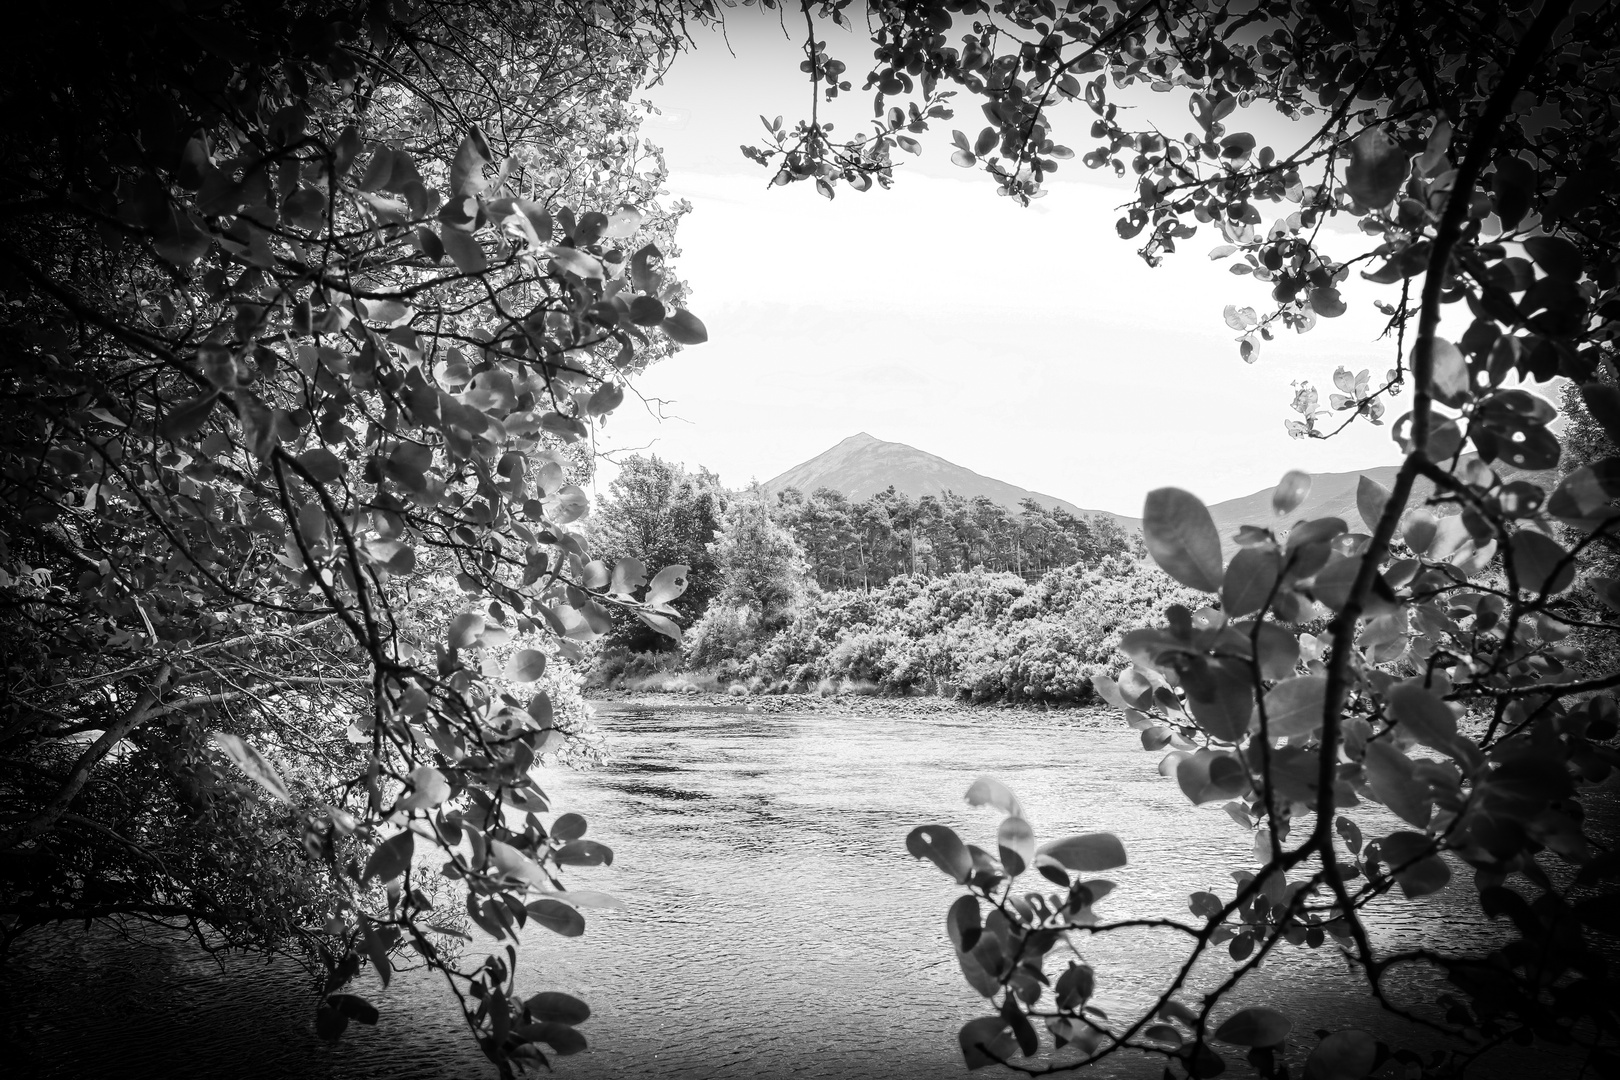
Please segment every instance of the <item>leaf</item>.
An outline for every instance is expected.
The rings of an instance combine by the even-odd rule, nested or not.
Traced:
[[[708,340],[708,333],[702,321],[685,309],[676,306],[672,312],[659,326],[673,340],[684,345],[692,345],[704,343]]]
[[[653,578],[648,587],[645,600],[650,605],[664,605],[678,598],[686,591],[689,581],[689,567],[683,564],[673,564],[662,569]]]
[[[1444,888],[1450,879],[1450,872],[1444,861],[1433,853],[1434,843],[1427,835],[1406,831],[1399,831],[1381,839],[1378,843],[1382,859],[1389,865],[1404,895],[1409,899],[1430,894]]]
[[[1364,1080],[1377,1066],[1379,1057],[1377,1040],[1367,1032],[1356,1029],[1346,1029],[1326,1035],[1311,1052],[1305,1063],[1304,1072],[1305,1080]]]
[[[1439,337],[1432,339],[1431,356],[1431,388],[1436,399],[1449,406],[1458,407],[1467,401],[1470,395],[1470,376],[1467,360],[1457,346],[1448,340]]]
[[[1400,146],[1388,137],[1381,127],[1369,126],[1360,132],[1351,144],[1350,161],[1345,174],[1345,185],[1357,202],[1370,209],[1382,208],[1394,200],[1407,178],[1410,166],[1408,158]]]
[[[1358,512],[1366,525],[1369,533],[1376,533],[1379,522],[1392,495],[1391,490],[1363,475],[1358,478],[1356,498]]]
[[[981,776],[974,781],[967,790],[965,800],[971,806],[991,806],[1010,816],[1023,817],[1023,809],[1018,799],[1006,785],[989,776]]]
[[[575,1030],[572,1026],[555,1022],[544,1021],[521,1026],[520,1032],[534,1041],[543,1042],[550,1046],[559,1055],[568,1056],[585,1051],[588,1046],[585,1036]]]
[[[1194,805],[1230,799],[1242,794],[1250,788],[1250,777],[1240,758],[1230,752],[1201,749],[1181,759],[1175,768],[1175,777],[1183,792]]]
[[[515,682],[524,683],[534,682],[540,679],[546,670],[547,656],[539,650],[525,648],[514,654],[507,664],[505,670],[505,677]]]
[[[640,560],[630,556],[617,561],[614,565],[610,588],[610,592],[616,595],[627,597],[632,595],[634,591],[647,583],[645,564]]]
[[[480,274],[488,269],[487,259],[480,244],[473,234],[459,229],[446,228],[441,231],[440,239],[445,251],[460,271],[466,274]]]
[[[435,809],[447,801],[451,793],[450,785],[444,776],[435,768],[424,765],[413,769],[410,775],[411,793],[397,803],[395,809],[400,811],[427,810]]]
[[[376,1007],[361,997],[350,994],[333,994],[327,998],[325,1004],[346,1018],[373,1027],[378,1022],[380,1014]]]
[[[257,783],[283,804],[292,805],[292,799],[288,790],[277,772],[253,746],[238,736],[216,731],[211,733],[212,739],[237,765],[248,777]]]
[[[1230,618],[1234,619],[1259,611],[1272,597],[1280,574],[1281,562],[1278,553],[1269,547],[1254,547],[1240,549],[1227,566],[1222,583],[1221,596],[1222,611]]]
[[[172,442],[178,442],[193,435],[202,428],[207,421],[218,398],[218,392],[213,390],[198,397],[181,401],[167,408],[161,426],[162,436]]]
[[[1034,832],[1027,822],[1022,817],[1010,816],[1001,821],[997,835],[999,857],[1009,877],[1016,877],[1033,862],[1035,853]]]
[[[323,447],[317,447],[297,456],[299,463],[320,483],[329,483],[343,476],[346,470],[341,460],[329,450]]]
[[[546,991],[533,995],[524,1004],[533,1019],[571,1025],[582,1023],[589,1019],[591,1012],[589,1006],[583,1001],[571,995],[555,991]]]
[[[1000,1016],[975,1019],[964,1025],[959,1031],[959,1043],[967,1069],[973,1070],[992,1065],[1012,1057],[1016,1042],[1006,1022]]]
[[[1446,702],[1422,686],[1421,680],[1412,679],[1393,686],[1386,692],[1385,703],[1388,718],[1404,732],[1421,744],[1455,757],[1471,758],[1477,756],[1477,746],[1458,734],[1458,718]]]
[[[1292,1025],[1286,1016],[1274,1009],[1261,1006],[1244,1008],[1231,1016],[1216,1029],[1214,1036],[1217,1040],[1237,1045],[1253,1047],[1267,1047],[1279,1045],[1286,1039]]]
[[[965,882],[972,871],[972,860],[965,846],[954,831],[943,825],[917,826],[908,835],[906,843],[908,852],[917,859],[927,858],[958,883]]]
[[[1126,865],[1127,858],[1124,846],[1114,834],[1098,832],[1072,836],[1044,845],[1038,849],[1037,854],[1048,856],[1074,872],[1089,873],[1103,871]]]
[[[391,881],[402,876],[410,866],[414,854],[415,834],[406,828],[378,845],[367,860],[362,880],[367,881],[374,879],[385,882]]]
[[[1149,553],[1158,565],[1182,584],[1207,592],[1219,592],[1222,576],[1221,548],[1219,534],[1207,508],[1192,494],[1176,488],[1160,488],[1149,493],[1145,502],[1143,531]]]
[[[1573,243],[1561,237],[1545,235],[1526,238],[1522,243],[1527,253],[1548,275],[1576,282],[1583,274],[1583,258]]]
[[[1348,309],[1337,288],[1329,287],[1312,288],[1309,294],[1309,303],[1315,314],[1324,318],[1336,318],[1343,315]]]
[[[555,819],[550,831],[551,838],[566,842],[581,838],[587,832],[587,823],[585,818],[576,813],[566,813]]]
[[[569,841],[553,852],[553,857],[559,865],[581,866],[610,865],[613,861],[613,853],[610,847],[593,841],[580,839]]]
[[[1285,679],[1267,692],[1264,699],[1267,721],[1267,734],[1272,737],[1291,737],[1310,733],[1322,725],[1325,711],[1326,693],[1326,675],[1308,675]]]
[[[584,916],[572,906],[550,898],[540,898],[526,904],[526,910],[531,920],[564,937],[577,937],[583,934],[586,926]]]
[[[667,637],[678,643],[682,641],[683,637],[681,627],[669,619],[663,616],[647,612],[637,611],[636,615],[644,624],[658,633]]]
[[[1410,758],[1384,739],[1368,743],[1364,763],[1369,784],[1375,797],[1404,820],[1421,828],[1427,826],[1432,812],[1432,801],[1428,784],[1416,777],[1414,765]]]
[[[1255,690],[1247,663],[1233,659],[1216,659],[1210,661],[1190,681],[1184,681],[1188,691],[1187,703],[1194,721],[1204,732],[1223,742],[1234,743],[1241,739],[1251,724],[1254,712]]]
[[[451,649],[463,649],[471,647],[477,641],[484,630],[486,622],[484,616],[477,612],[465,612],[456,616],[451,622],[447,631],[447,643]]]
[[[1285,474],[1273,492],[1272,503],[1274,514],[1280,517],[1293,512],[1307,496],[1312,486],[1312,478],[1310,474],[1299,470],[1291,470]]]
[[[635,233],[642,226],[646,219],[645,213],[638,208],[622,203],[614,212],[608,215],[606,227],[603,234],[606,238],[623,239]]]
[[[477,194],[488,189],[489,185],[483,174],[484,169],[490,165],[492,155],[486,139],[480,130],[474,126],[459,145],[450,167],[450,189],[453,197],[459,198]]]
[[[1562,546],[1544,534],[1532,529],[1521,529],[1512,536],[1507,555],[1516,573],[1520,589],[1531,593],[1553,595],[1567,590],[1574,581],[1574,560]]]
[[[620,405],[625,397],[623,387],[615,383],[609,382],[604,384],[591,394],[587,401],[586,411],[589,416],[600,416],[610,413]]]
[[[947,914],[947,934],[958,954],[970,950],[976,945],[982,928],[978,901],[973,895],[962,895],[954,901]]]
[[[667,318],[667,312],[662,302],[653,296],[639,295],[629,299],[629,312],[631,321],[640,326],[657,326]]]
[[[627,905],[616,897],[604,892],[593,890],[570,889],[570,890],[556,894],[566,902],[579,909],[610,910],[623,910]]]
[[[583,280],[602,280],[606,275],[605,269],[600,261],[592,256],[575,248],[565,247],[555,247],[552,252],[547,268],[554,274],[571,274]]]

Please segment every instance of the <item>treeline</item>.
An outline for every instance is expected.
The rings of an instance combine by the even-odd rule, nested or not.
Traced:
[[[984,496],[965,498],[950,492],[913,499],[891,487],[862,501],[854,502],[836,490],[821,488],[807,494],[792,488],[777,494],[771,513],[799,542],[814,580],[824,590],[879,587],[902,575],[938,576],[976,569],[1014,573],[1031,580],[1050,569],[1081,563],[1091,565],[1115,553],[1140,552],[1138,538],[1104,515],[1078,517],[1060,508],[1050,509],[1027,497],[1014,511]]]
[[[768,495],[758,488],[728,492],[714,473],[638,454],[626,459],[591,522],[593,548],[610,562],[630,556],[650,565],[687,564],[692,582],[679,605],[688,632],[680,651],[633,619],[619,620],[598,653],[593,681],[606,685],[656,687],[687,682],[742,685],[756,692],[863,688],[892,693],[926,692],[986,699],[1083,700],[1093,676],[1120,664],[1115,649],[1121,628],[1153,617],[1176,586],[1142,559],[1140,536],[1125,533],[1110,517],[1083,518],[1027,500],[1015,512],[983,498],[908,496],[890,489],[857,503],[830,489]]]

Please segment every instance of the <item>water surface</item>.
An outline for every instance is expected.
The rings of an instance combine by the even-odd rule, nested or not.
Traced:
[[[917,823],[948,823],[970,841],[991,847],[998,815],[961,799],[972,778],[988,772],[1014,788],[1042,840],[1094,829],[1113,831],[1125,842],[1131,865],[1107,874],[1119,887],[1098,909],[1112,918],[1187,915],[1187,896],[1196,889],[1232,893],[1231,868],[1252,866],[1249,837],[1216,806],[1194,810],[1122,723],[1093,714],[996,711],[864,716],[655,709],[613,703],[598,718],[612,743],[612,761],[589,773],[555,772],[544,782],[557,807],[584,813],[592,836],[615,848],[614,865],[570,871],[572,885],[609,891],[627,903],[624,911],[590,913],[584,937],[564,940],[532,929],[521,952],[521,988],[566,990],[591,1002],[590,1053],[558,1062],[557,1075],[588,1080],[670,1077],[914,1078],[963,1076],[955,1032],[986,1009],[960,976],[944,932],[944,911],[957,894],[943,874],[905,854],[903,837]],[[190,947],[144,945],[74,930],[33,947],[3,979],[14,1061],[40,1076],[293,1077],[492,1077],[441,986],[421,973],[402,973],[385,992],[368,971],[354,988],[383,1008],[382,1024],[327,1047],[312,1036],[308,987],[290,966],[212,959]],[[1233,1000],[1281,1004],[1295,1020],[1296,1062],[1314,1041],[1311,1030],[1362,1024],[1407,1045],[1424,1039],[1377,1011],[1330,944],[1319,951],[1286,947]],[[1097,1004],[1118,1017],[1152,1000],[1181,957],[1181,943],[1164,931],[1135,931],[1078,943],[1099,972]],[[1482,920],[1466,878],[1418,904],[1390,898],[1372,930],[1380,948],[1488,942],[1499,931]],[[1090,1076],[1158,1077],[1163,1064],[1121,1056]],[[1399,987],[1406,1000],[1430,1000],[1443,984],[1416,974]],[[1196,973],[1194,987],[1210,987],[1233,967],[1224,956]]]

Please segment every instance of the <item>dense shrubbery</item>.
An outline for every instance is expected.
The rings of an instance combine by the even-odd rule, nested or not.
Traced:
[[[1148,563],[1117,555],[1089,568],[1077,566],[1052,571],[1030,584],[1015,574],[978,570],[934,578],[903,576],[876,590],[821,593],[806,597],[778,633],[763,632],[748,608],[716,603],[688,635],[683,658],[690,669],[715,671],[758,689],[800,691],[818,688],[873,689],[886,693],[936,693],[982,701],[1001,699],[1076,702],[1088,698],[1092,676],[1116,671],[1125,661],[1116,649],[1123,631],[1151,620],[1168,605],[1191,596]],[[632,658],[612,657],[598,667],[598,680],[619,685],[637,685]]]

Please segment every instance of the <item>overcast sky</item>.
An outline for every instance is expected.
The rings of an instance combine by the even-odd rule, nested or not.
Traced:
[[[976,134],[983,121],[972,102],[926,141],[923,159],[908,157],[892,190],[857,193],[841,185],[831,203],[806,184],[767,189],[768,172],[742,157],[738,144],[758,140],[761,113],[794,120],[809,113],[809,82],[798,73],[799,47],[747,9],[729,27],[731,51],[712,34],[676,63],[663,84],[648,92],[662,114],[648,119],[643,135],[664,147],[670,169],[669,192],[694,206],[680,227],[678,271],[692,286],[692,306],[711,338],[647,372],[636,384],[643,396],[664,400],[662,422],[631,400],[612,417],[598,445],[605,450],[646,447],[663,457],[715,469],[730,487],[769,478],[860,431],[917,447],[988,475],[1092,508],[1139,515],[1145,491],[1164,484],[1186,487],[1212,503],[1270,486],[1288,469],[1342,471],[1399,461],[1389,428],[1409,398],[1395,399],[1383,427],[1358,424],[1331,442],[1291,440],[1284,431],[1293,380],[1310,379],[1327,399],[1334,367],[1370,368],[1376,378],[1393,365],[1393,343],[1377,340],[1383,324],[1370,301],[1386,292],[1353,276],[1344,289],[1350,313],[1267,344],[1256,364],[1244,365],[1221,312],[1227,303],[1265,307],[1267,288],[1206,257],[1223,240],[1207,227],[1158,269],[1149,269],[1112,227],[1133,185],[1068,161],[1045,198],[1024,209],[997,195],[987,177],[948,163],[949,128]],[[856,75],[856,91],[832,113],[842,130],[865,122],[872,106]],[[829,48],[856,72],[869,66],[870,45],[834,32]],[[1088,149],[1089,109],[1069,105],[1064,113],[1078,153]],[[1363,250],[1367,238],[1351,234],[1328,246],[1340,258]],[[1162,120],[1178,133],[1193,125],[1179,105]],[[1266,130],[1283,135],[1276,117],[1255,117]]]

